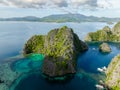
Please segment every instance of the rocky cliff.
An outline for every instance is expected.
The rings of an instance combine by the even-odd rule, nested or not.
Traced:
[[[112,90],[120,90],[120,54],[116,56],[112,59],[112,60],[107,69],[106,74],[107,76],[106,83],[111,89]]]
[[[45,55],[45,58],[43,63],[42,72],[47,75],[52,77],[56,76],[60,76],[71,73],[75,73],[76,71],[76,62],[78,54],[79,54],[83,51],[87,50],[88,49],[87,45],[83,41],[79,40],[78,36],[74,33],[72,29],[65,26],[64,27],[52,30],[48,33],[49,34],[44,36],[42,35],[36,35],[30,38],[25,45],[24,50],[24,54],[35,53],[41,53]]]
[[[103,43],[99,46],[99,50],[104,53],[110,53],[111,52],[111,48],[110,48],[109,44],[105,43]]]
[[[85,41],[109,41],[116,42],[120,42],[120,22],[118,22],[112,29],[107,26],[106,26],[102,29],[95,32],[92,32],[88,33],[88,34],[85,39]]]

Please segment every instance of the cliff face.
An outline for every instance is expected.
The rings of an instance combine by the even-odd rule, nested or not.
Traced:
[[[120,90],[120,54],[116,56],[112,59],[112,60],[110,64],[107,69],[106,74],[107,75],[106,84],[113,90]]]
[[[106,26],[102,29],[95,32],[88,33],[88,34],[85,39],[85,41],[108,41],[119,42],[120,40],[120,22],[118,22],[112,29],[107,26]]]
[[[57,76],[61,76],[70,73],[75,73],[76,71],[75,69],[76,65],[76,61],[78,54],[81,54],[79,53],[88,49],[88,48],[86,44],[80,40],[79,40],[78,36],[74,33],[72,29],[65,26],[59,29],[56,29],[52,30],[47,34],[49,35],[44,36],[40,35],[36,35],[29,39],[25,45],[24,52],[25,54],[34,53],[41,53],[45,55],[45,59],[43,63],[43,67],[42,69],[43,73],[47,75],[52,77]]]

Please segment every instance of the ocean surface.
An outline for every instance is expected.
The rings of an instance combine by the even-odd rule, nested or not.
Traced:
[[[111,53],[107,54],[100,53],[98,48],[101,43],[88,43],[89,47],[89,50],[79,55],[78,61],[77,64],[77,72],[75,76],[70,80],[66,82],[62,83],[57,83],[49,82],[45,79],[41,73],[41,71],[40,67],[41,67],[44,56],[45,55],[31,55],[27,57],[22,57],[22,52],[24,45],[29,38],[33,35],[38,34],[42,34],[44,35],[48,33],[52,29],[61,27],[65,25],[69,27],[73,28],[74,32],[78,35],[81,40],[85,40],[84,39],[87,34],[87,33],[97,31],[98,29],[102,29],[103,27],[107,25],[111,27],[114,25],[109,25],[105,23],[98,22],[94,22],[74,23],[51,23],[31,22],[0,22],[0,63],[1,67],[3,62],[4,62],[3,69],[3,71],[0,71],[0,77],[3,78],[7,77],[6,78],[7,83],[9,83],[9,87],[8,87],[4,85],[5,90],[55,90],[97,90],[95,86],[95,85],[99,83],[99,80],[105,80],[105,74],[97,71],[97,68],[101,68],[105,66],[107,67],[113,57],[119,53],[120,53],[120,43],[109,43],[110,47],[111,47],[112,51]],[[8,63],[9,63],[7,67],[4,70],[4,66]],[[8,73],[5,73],[6,69],[7,71],[9,70],[10,72],[8,76]],[[11,76],[16,75],[13,79],[13,77]],[[5,72],[2,75],[1,73]],[[11,78],[12,77],[12,79],[8,79]]]

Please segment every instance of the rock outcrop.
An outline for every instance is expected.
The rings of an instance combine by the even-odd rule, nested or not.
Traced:
[[[116,42],[120,42],[120,22],[118,22],[112,29],[107,26],[106,26],[102,29],[95,32],[93,32],[87,33],[89,34],[85,37],[85,41],[109,41]]]
[[[71,74],[76,72],[76,63],[77,57],[81,52],[86,50],[88,49],[87,45],[83,41],[79,40],[78,36],[74,33],[72,29],[65,26],[59,29],[55,29],[50,31],[47,36],[40,35],[36,35],[29,39],[25,45],[24,52],[25,54],[36,53],[41,53],[45,55],[45,57],[42,68],[42,72],[46,75],[51,76],[49,77],[61,76],[67,74]]]
[[[111,51],[111,50],[110,46],[106,43],[102,43],[99,48],[100,51],[104,53],[110,53]]]
[[[106,74],[107,76],[106,83],[111,89],[112,90],[120,90],[120,54],[116,56],[112,59],[112,60],[107,69]]]

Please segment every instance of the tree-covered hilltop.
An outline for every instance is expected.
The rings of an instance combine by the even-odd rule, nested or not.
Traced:
[[[112,60],[107,69],[106,74],[107,75],[106,82],[105,82],[108,86],[108,87],[112,89],[110,90],[120,90],[120,54],[116,56],[112,59]]]
[[[52,30],[48,33],[49,34],[44,36],[42,35],[36,35],[30,38],[25,45],[24,50],[24,54],[35,53],[41,53],[45,55],[45,59],[43,63],[43,67],[42,69],[43,73],[47,75],[52,77],[56,76],[60,76],[71,73],[75,73],[76,71],[76,62],[78,54],[79,54],[83,51],[87,50],[88,49],[87,45],[83,41],[79,40],[78,36],[74,33],[72,29],[65,26],[64,27]]]
[[[107,26],[106,26],[102,29],[95,32],[92,32],[88,33],[88,34],[85,39],[85,41],[109,41],[116,42],[120,42],[120,22],[118,22],[112,29]]]

